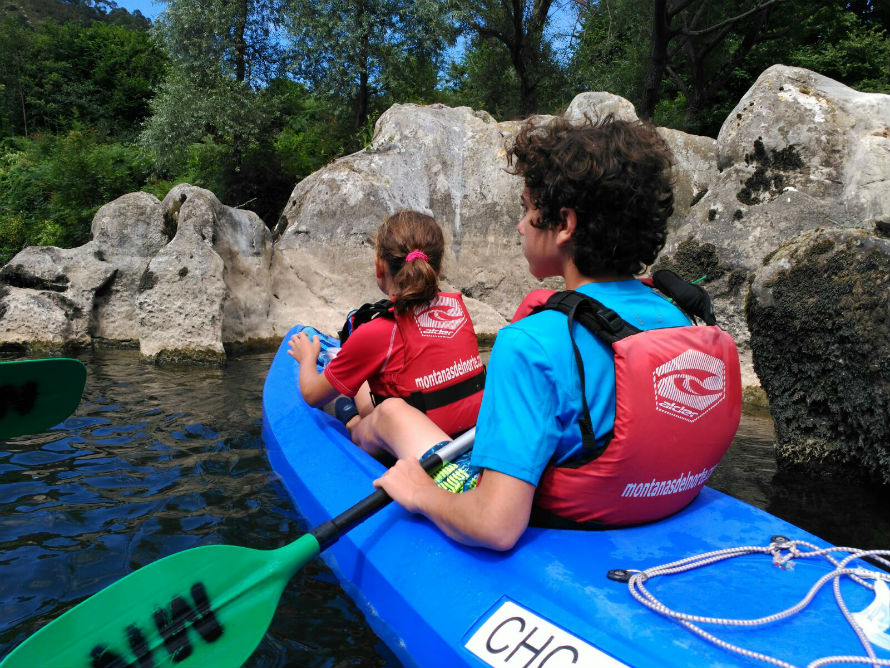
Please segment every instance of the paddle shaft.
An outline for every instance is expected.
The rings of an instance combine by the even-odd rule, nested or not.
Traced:
[[[377,490],[334,518],[316,527],[311,533],[316,539],[321,549],[323,550],[356,525],[360,523],[390,503],[392,499],[382,488]],[[451,461],[471,448],[474,440],[475,428],[471,429],[419,462],[426,472],[430,472],[445,462]]]
[[[148,565],[100,591],[39,630],[0,662],[1,668],[69,668],[75,666],[109,667],[119,665],[192,668],[240,666],[251,654],[266,632],[284,587],[297,570],[316,557],[320,551],[392,500],[380,489],[341,514],[288,545],[271,551],[215,545],[185,550]],[[471,448],[474,436],[473,429],[421,461],[427,472]]]

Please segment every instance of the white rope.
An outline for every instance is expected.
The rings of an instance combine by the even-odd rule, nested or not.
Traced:
[[[761,626],[791,617],[805,608],[824,585],[831,582],[838,607],[862,644],[867,656],[828,656],[810,662],[806,668],[819,668],[831,664],[867,664],[873,666],[890,666],[890,660],[878,658],[867,635],[850,612],[840,591],[840,579],[846,575],[862,586],[874,591],[874,586],[869,580],[883,580],[890,583],[890,573],[848,566],[851,561],[868,557],[890,568],[890,550],[862,550],[844,547],[820,548],[809,542],[797,540],[790,541],[782,537],[774,537],[769,546],[746,546],[723,549],[689,557],[663,565],[631,573],[628,583],[629,592],[636,600],[657,613],[674,620],[694,633],[714,644],[734,653],[784,668],[798,668],[794,664],[726,642],[701,628],[698,624],[709,624],[740,627]],[[834,570],[819,578],[802,599],[790,607],[770,615],[753,619],[724,618],[695,615],[674,610],[661,603],[645,586],[646,582],[656,577],[677,574],[748,554],[771,554],[773,564],[784,569],[793,567],[795,559],[823,557],[834,566]],[[843,559],[834,558],[833,553],[848,553]]]

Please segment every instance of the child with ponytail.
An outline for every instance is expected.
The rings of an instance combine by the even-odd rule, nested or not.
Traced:
[[[484,373],[473,325],[460,294],[439,292],[438,280],[444,253],[444,239],[441,228],[432,217],[415,211],[401,211],[389,217],[377,230],[375,268],[378,286],[389,299],[366,305],[351,313],[340,333],[342,349],[321,374],[314,364],[320,349],[319,339],[311,340],[304,331],[293,336],[289,343],[291,356],[300,363],[299,384],[303,398],[312,406],[320,407],[342,394],[335,404],[335,413],[348,427],[353,441],[372,454],[381,454],[382,435],[375,422],[386,399],[399,397],[420,410],[452,437],[474,426],[482,397]]]

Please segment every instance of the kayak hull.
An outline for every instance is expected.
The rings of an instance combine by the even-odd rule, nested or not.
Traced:
[[[828,547],[824,541],[763,511],[706,487],[690,505],[670,518],[640,527],[590,532],[529,528],[514,548],[504,553],[463,546],[447,538],[430,522],[392,503],[349,532],[321,553],[347,593],[363,611],[370,626],[406,666],[492,666],[542,668],[575,665],[658,667],[765,665],[708,642],[635,601],[625,584],[607,578],[611,569],[640,570],[726,547],[767,545],[775,534]],[[284,339],[267,376],[263,396],[263,434],[270,462],[310,527],[329,520],[373,491],[372,483],[385,469],[349,441],[345,428],[329,414],[307,407],[298,390],[298,365],[287,354],[287,341],[295,328]],[[792,606],[832,567],[820,560],[797,560],[795,569],[778,569],[767,555],[745,555],[681,575],[649,581],[647,588],[669,607],[694,614],[754,619]],[[862,647],[838,610],[829,586],[822,589],[802,614],[756,629],[705,627],[723,640],[800,665],[827,655],[862,655]],[[843,585],[847,605],[854,611],[864,608],[874,596],[862,587]]]

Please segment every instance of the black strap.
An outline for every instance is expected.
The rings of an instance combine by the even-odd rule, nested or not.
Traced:
[[[535,308],[534,313],[543,310],[558,310],[584,326],[601,340],[610,345],[619,340],[640,332],[641,330],[626,322],[614,311],[593,298],[576,291],[561,291],[552,295],[544,305]]]
[[[379,317],[386,317],[392,319],[395,317],[391,310],[393,302],[387,299],[383,299],[373,303],[366,303],[349,313],[343,326],[338,334],[341,344],[344,344],[350,335],[361,325]]]
[[[567,324],[580,381],[583,414],[578,422],[582,439],[582,446],[578,456],[558,466],[566,468],[577,468],[594,460],[603,454],[611,439],[611,434],[604,435],[603,444],[598,446],[587,401],[583,399],[585,390],[585,375],[583,361],[574,337],[573,324],[576,320],[599,338],[610,345],[621,339],[638,333],[642,331],[626,322],[613,310],[606,307],[595,299],[575,291],[560,291],[551,296],[543,306],[535,308],[535,312],[546,310],[557,310],[567,314]]]
[[[425,413],[463,399],[483,390],[486,372],[484,366],[481,371],[469,378],[464,379],[459,382],[444,388],[427,392],[416,391],[405,397],[401,397],[410,405]],[[385,400],[393,397],[385,395],[376,394],[372,392],[371,397],[375,406]]]
[[[652,276],[653,284],[660,291],[673,300],[676,305],[693,318],[700,318],[707,326],[715,325],[716,321],[710,297],[703,287],[688,282],[672,271],[666,270],[658,270]]]
[[[593,520],[587,521],[577,521],[559,515],[549,510],[533,504],[530,514],[528,526],[554,529],[591,531],[615,528],[614,526],[609,526],[601,522]]]

